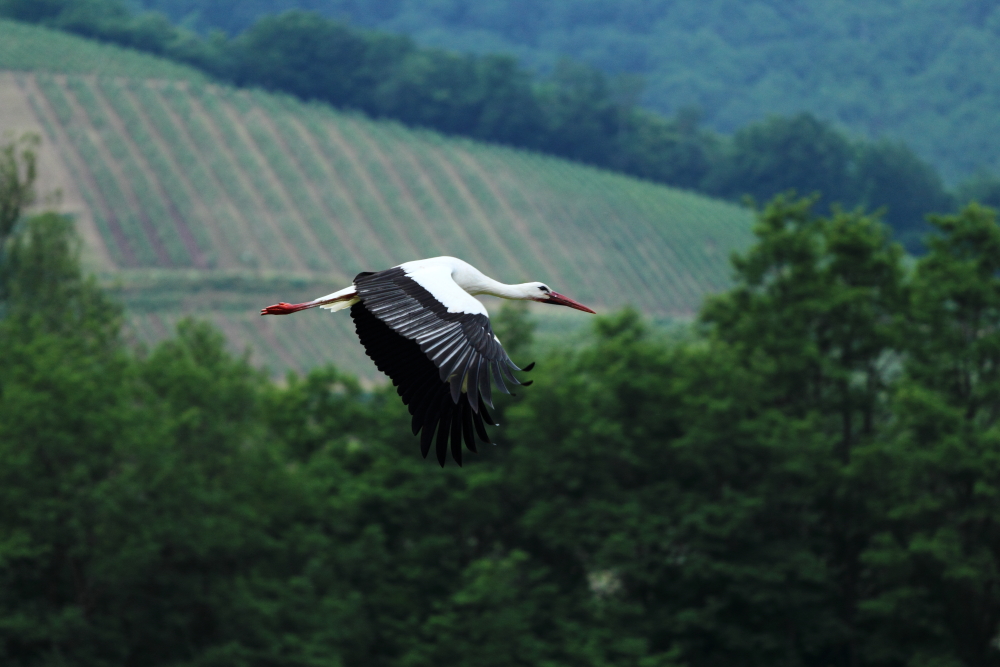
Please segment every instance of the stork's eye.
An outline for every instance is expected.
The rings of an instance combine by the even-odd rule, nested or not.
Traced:
[[[544,292],[546,293],[550,292],[550,289],[546,286],[542,285],[544,286],[539,286],[539,289]]]

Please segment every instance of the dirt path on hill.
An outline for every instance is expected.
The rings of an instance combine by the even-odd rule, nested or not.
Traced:
[[[311,149],[315,160],[327,178],[329,183],[337,188],[343,200],[356,220],[367,227],[367,234],[373,242],[375,247],[382,253],[383,260],[377,261],[376,266],[383,264],[387,266],[392,262],[392,255],[386,247],[383,241],[375,231],[372,222],[359,207],[350,192],[343,184],[330,163],[320,148],[315,145],[315,141],[309,130],[305,127],[297,116],[290,114],[287,120],[301,140]],[[348,231],[342,223],[334,226],[339,228],[341,237],[346,239],[347,247],[351,248],[362,265],[369,260],[350,237]],[[319,186],[310,182],[311,189]],[[338,223],[334,215],[330,212],[333,219]],[[324,203],[324,209],[329,210]]]
[[[565,277],[571,280],[577,280],[591,287],[597,287],[590,281],[596,277],[575,269],[580,263],[579,255],[574,256],[569,250],[567,245],[554,236],[551,221],[547,225],[540,214],[539,219],[543,224],[539,225],[549,240],[548,244],[540,243],[530,223],[514,209],[512,205],[496,185],[495,176],[490,174],[477,158],[461,147],[455,147],[450,152],[470,170],[476,174],[485,185],[520,235],[530,245],[536,257],[542,260],[554,254],[561,255],[565,266],[572,267],[573,274]]]
[[[384,215],[385,223],[393,228],[400,239],[407,244],[408,249],[397,249],[389,255],[396,262],[404,262],[409,261],[413,258],[419,257],[420,253],[410,236],[396,218],[382,191],[373,181],[370,173],[363,166],[360,158],[349,142],[332,123],[320,121],[328,139],[343,153],[377,205]]]
[[[577,227],[574,240],[574,250],[568,253],[575,265],[588,265],[591,270],[584,272],[586,284],[592,288],[598,306],[605,303],[599,300],[611,290],[627,290],[627,284],[619,282],[620,276],[606,266],[606,257],[601,251],[605,244],[590,230],[581,230]],[[506,168],[523,171],[519,176],[498,173],[512,181],[510,186],[541,221],[549,221],[543,226],[552,234],[553,223],[575,226],[577,218],[573,211],[558,197],[548,196],[538,200],[531,191],[525,189],[521,184],[529,171],[535,167],[530,163],[534,158],[525,154],[515,154],[512,160],[503,160]],[[588,242],[580,238],[580,234],[585,234],[594,241]]]
[[[128,86],[122,86],[118,92],[135,110],[142,127],[168,162],[185,189],[185,194],[197,217],[196,225],[199,221],[210,236],[213,246],[208,250],[216,256],[213,268],[243,268],[235,260],[235,251],[222,239],[217,225],[208,223],[214,218],[208,206],[192,182],[190,176],[177,160],[173,151],[158,129],[142,110],[142,105]],[[178,134],[183,135],[183,126],[178,125]],[[198,158],[197,151],[191,151]],[[212,173],[206,167],[206,173]]]
[[[126,175],[122,167],[112,155],[101,137],[100,131],[95,128],[92,120],[77,98],[74,92],[69,89],[66,77],[57,77],[56,82],[60,87],[75,120],[84,123],[86,130],[94,140],[93,144],[101,159],[114,178],[129,207],[140,219],[145,235],[157,259],[158,264],[165,268],[172,268],[173,264],[165,245],[156,228],[141,205],[135,192],[131,181]]]
[[[227,159],[234,167],[233,171],[241,186],[249,195],[262,220],[268,225],[275,237],[281,245],[285,255],[292,264],[294,269],[305,272],[310,271],[303,259],[279,227],[272,213],[269,209],[245,174],[239,160],[227,143],[222,132],[217,126],[213,117],[203,106],[200,99],[192,94],[188,99],[193,112],[197,113],[204,126],[224,153]],[[219,106],[224,110],[228,106],[222,99],[218,99]],[[250,220],[246,220],[246,224],[250,224]]]
[[[269,114],[257,108],[256,118],[271,135],[285,158],[296,170],[296,174],[309,196],[318,211],[326,212],[333,224],[330,225],[340,244],[347,252],[355,257],[361,257],[360,252],[348,235],[341,224],[337,224],[336,218],[326,205],[316,183],[309,177],[307,171],[295,154],[290,148],[281,132]],[[334,254],[326,248],[326,254],[335,268],[338,263]]]
[[[394,147],[396,155],[406,160],[411,166],[423,190],[441,211],[455,236],[462,239],[465,246],[469,248],[474,255],[465,259],[486,269],[490,264],[479,246],[473,241],[459,217],[446,201],[432,181],[427,177],[423,169],[415,160],[413,154],[403,142],[397,140]],[[447,249],[452,245],[446,239],[442,239],[433,229],[433,224],[421,208],[415,196],[400,176],[391,161],[379,145],[379,139],[373,138],[365,128],[358,128],[359,134],[375,158],[392,179],[394,184],[403,194],[407,201],[419,214],[425,224],[425,228],[433,237],[438,246],[450,255],[454,252]]]
[[[645,282],[641,278],[637,280],[616,269],[614,263],[623,264],[626,273],[632,270],[631,265],[616,246],[614,234],[610,233],[606,224],[596,221],[592,211],[584,218],[561,197],[545,197],[540,202],[535,191],[526,191],[520,188],[515,177],[507,176],[507,181],[514,181],[507,187],[518,191],[523,200],[541,220],[566,220],[576,226],[575,234],[587,234],[593,242],[581,241],[574,244],[573,266],[581,266],[581,262],[589,262],[589,266],[602,269],[585,272],[585,280],[599,300],[610,292],[628,292],[631,285]],[[516,169],[518,163],[527,170],[549,167],[532,165],[533,159],[526,155],[518,155],[515,163],[508,163],[509,167]],[[579,180],[579,173],[573,172],[577,185],[574,189],[583,192],[589,191],[587,185]],[[617,220],[621,226],[626,224],[611,210],[607,218]]]
[[[116,268],[91,212],[67,166],[65,152],[58,137],[49,137],[42,123],[33,110],[29,98],[32,93],[17,80],[31,76],[0,71],[0,140],[6,140],[8,136],[18,136],[25,132],[35,133],[44,139],[38,153],[38,170],[37,191],[43,198],[59,192],[59,200],[51,203],[59,212],[73,216],[76,221],[76,230],[84,242],[87,263],[97,270],[112,270]]]
[[[530,275],[529,266],[517,252],[518,248],[513,248],[497,234],[489,215],[469,188],[464,179],[440,148],[429,144],[427,148],[428,154],[436,159],[439,166],[446,174],[457,192],[471,212],[478,220],[479,224],[493,237],[498,248],[507,256],[510,267],[519,267],[521,275]],[[525,245],[540,258],[547,256],[544,251],[534,245],[534,240],[529,235],[522,239]]]
[[[200,248],[188,224],[175,205],[170,195],[163,186],[156,172],[147,161],[147,157],[139,148],[117,112],[108,101],[100,87],[96,86],[92,92],[106,118],[114,131],[119,134],[135,162],[151,184],[157,196],[161,199],[195,268],[203,269],[208,267],[205,257],[206,249]]]
[[[232,106],[228,101],[219,97],[219,105],[226,117],[232,123],[232,129],[242,142],[246,145],[259,169],[270,183],[280,199],[287,214],[294,218],[301,233],[308,244],[319,251],[326,260],[329,266],[336,266],[336,263],[325,247],[315,235],[309,224],[305,213],[300,210],[294,198],[289,194],[282,179],[276,172],[273,166],[263,153],[256,141],[247,128],[245,119]],[[295,242],[283,235],[290,247],[295,248]],[[250,113],[263,114],[255,106]]]
[[[107,244],[101,235],[93,218],[94,212],[86,208],[86,199],[82,198],[87,212],[94,226],[93,232],[100,241],[99,246],[108,258],[107,265],[112,269],[119,268],[139,267],[139,263],[135,248],[131,245],[120,221],[98,185],[86,162],[76,149],[73,143],[60,123],[46,96],[41,90],[34,76],[25,76],[20,81],[20,85],[30,100],[34,101],[36,113],[45,115],[48,125],[57,136],[49,137],[65,161],[63,165],[80,180],[84,182],[83,186],[92,192],[108,225],[110,233],[124,260],[125,266],[119,266],[111,259]]]
[[[608,225],[600,225],[601,232],[620,248],[621,262],[626,264],[640,284],[644,285],[652,300],[644,306],[653,310],[671,305],[697,304],[703,291],[699,287],[675,250],[674,245],[683,245],[683,241],[677,244],[668,242],[656,228],[652,221],[655,216],[640,198],[631,193],[626,194],[611,189],[607,181],[603,180],[597,192],[604,194],[601,201],[607,212]],[[646,211],[643,215],[635,216],[637,223],[631,224],[620,210],[623,205],[630,208],[630,213]],[[649,253],[649,247],[655,244],[662,254],[656,261]],[[632,259],[645,259],[645,269],[640,268],[644,265]],[[632,252],[624,252],[624,247],[632,248]],[[624,202],[621,197],[626,197],[631,201]]]
[[[249,224],[241,213],[237,204],[231,197],[210,164],[203,158],[203,149],[192,136],[187,125],[166,101],[158,88],[150,87],[150,91],[160,102],[160,108],[173,125],[186,148],[208,176],[216,193],[211,205],[199,196],[199,201],[206,211],[206,219],[214,220],[217,216],[213,214],[212,207],[221,207],[229,218],[242,228]],[[247,248],[234,247],[231,243],[223,241],[221,248],[226,249],[219,254],[227,258],[228,268],[245,269],[245,265],[238,258],[238,254]],[[251,246],[251,252],[261,257],[267,256],[254,235],[244,229],[240,235],[241,242]],[[148,124],[155,140],[165,145],[167,141],[153,122],[143,116],[143,120]],[[142,106],[132,91],[128,92],[138,109]],[[216,234],[225,234],[220,229],[216,229]],[[189,176],[184,172],[184,178],[189,181]],[[206,121],[205,126],[210,127]]]
[[[383,170],[391,182],[393,187],[398,191],[406,207],[413,211],[421,226],[421,230],[430,240],[435,249],[433,253],[438,254],[449,246],[447,239],[441,238],[431,221],[420,205],[416,197],[401,177],[392,163],[365,129],[356,124],[356,131],[360,142],[364,144],[367,151]],[[420,256],[429,256],[425,250],[418,249]]]

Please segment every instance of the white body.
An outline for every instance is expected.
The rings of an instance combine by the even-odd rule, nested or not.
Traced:
[[[447,308],[448,312],[488,315],[486,308],[473,295],[486,294],[509,299],[533,299],[541,296],[542,283],[535,282],[512,285],[503,284],[488,277],[468,263],[453,257],[444,256],[413,261],[398,265],[413,280],[426,290]],[[332,311],[348,308],[358,301],[357,297],[347,300],[336,300],[355,293],[354,285],[317,299],[312,303],[332,301],[319,307]]]

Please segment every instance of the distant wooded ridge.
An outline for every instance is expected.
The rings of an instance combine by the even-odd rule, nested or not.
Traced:
[[[532,71],[549,72],[565,56],[612,74],[627,73],[645,82],[640,104],[668,117],[688,105],[703,109],[706,126],[727,134],[771,113],[792,114],[806,109],[863,137],[901,139],[942,172],[947,182],[954,183],[981,169],[1000,170],[1000,139],[995,111],[1000,105],[1000,5],[994,0],[885,0],[881,2],[826,2],[792,3],[781,0],[392,0],[371,3],[352,0],[134,0],[134,5],[164,12],[176,22],[199,31],[222,30],[231,35],[242,33],[262,16],[297,7],[360,26],[411,36],[418,44],[471,53],[508,53]]]
[[[828,203],[886,209],[886,219],[912,248],[925,230],[922,220],[926,213],[951,209],[971,197],[991,205],[1000,205],[1000,181],[983,175],[948,193],[938,173],[904,144],[851,138],[808,113],[751,123],[728,138],[702,127],[698,111],[687,109],[668,119],[638,107],[624,84],[586,66],[562,62],[548,79],[536,78],[509,56],[472,56],[419,47],[405,37],[350,28],[316,14],[293,12],[261,18],[240,36],[229,38],[217,33],[205,39],[157,14],[132,15],[119,0],[94,0],[83,5],[65,0],[38,2],[7,0],[0,4],[0,14],[143,50],[194,65],[224,81],[285,92],[448,133],[532,149],[736,201],[747,194],[761,202],[782,191],[821,192]]]

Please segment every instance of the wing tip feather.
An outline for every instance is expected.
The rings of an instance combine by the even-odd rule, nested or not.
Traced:
[[[421,456],[427,458],[433,445],[439,466],[445,467],[449,451],[456,465],[463,466],[463,445],[473,453],[477,452],[477,439],[495,445],[485,425],[498,426],[487,407],[493,409],[492,388],[514,396],[509,385],[530,386],[534,381],[521,382],[511,371],[529,372],[535,368],[535,361],[520,369],[510,359],[494,336],[490,337],[488,349],[482,349],[483,334],[491,332],[488,316],[478,315],[459,321],[434,310],[416,325],[413,319],[419,301],[426,309],[420,294],[413,293],[411,288],[394,283],[395,277],[381,274],[359,275],[365,286],[351,302],[336,302],[337,309],[350,307],[359,337],[377,368],[389,376],[412,415],[411,428],[415,436],[420,435]],[[415,299],[411,308],[397,317],[387,316],[402,306],[405,299]],[[451,323],[435,330],[430,321],[435,314]],[[398,290],[405,293],[395,299],[392,293]]]

